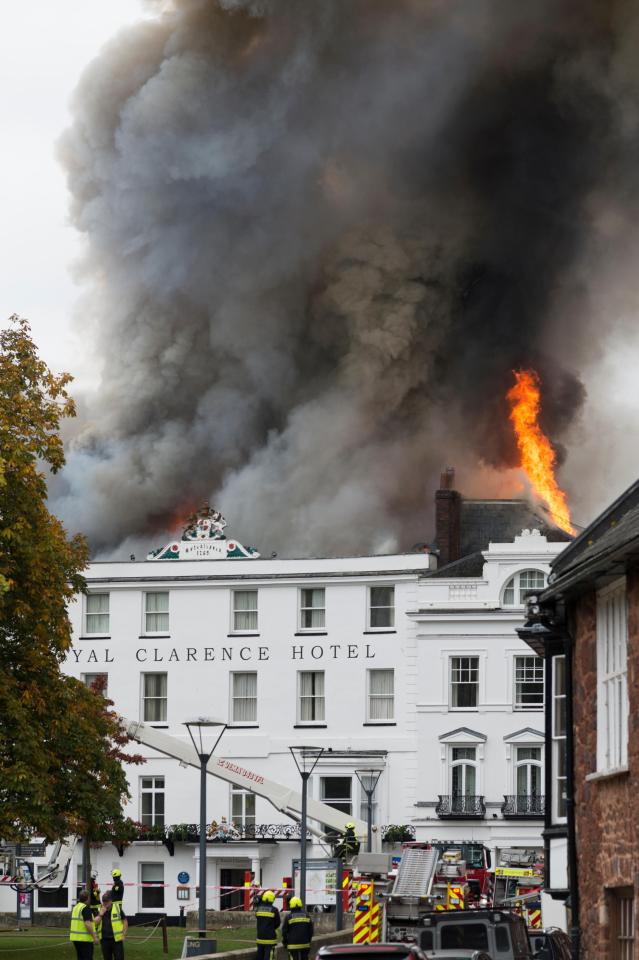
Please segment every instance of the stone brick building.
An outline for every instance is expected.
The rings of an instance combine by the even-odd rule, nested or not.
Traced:
[[[546,754],[551,760],[546,769],[547,814],[544,834],[548,866],[547,887],[554,896],[566,898],[572,909],[573,942],[583,960],[626,959],[637,956],[636,914],[639,883],[639,481],[609,507],[552,562],[548,588],[529,600],[527,624],[519,633],[546,661]]]

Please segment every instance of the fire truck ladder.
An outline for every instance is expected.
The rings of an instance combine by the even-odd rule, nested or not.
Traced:
[[[438,861],[440,855],[437,849],[406,848],[403,852],[391,896],[425,897],[430,895]]]

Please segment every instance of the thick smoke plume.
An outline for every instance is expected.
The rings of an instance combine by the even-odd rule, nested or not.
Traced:
[[[86,235],[87,332],[103,362],[101,381],[85,406],[55,507],[73,528],[83,529],[104,553],[132,534],[150,545],[205,496],[227,515],[235,535],[262,548],[299,553],[404,548],[429,533],[429,496],[444,461],[496,478],[517,459],[505,402],[513,368],[534,366],[541,375],[546,433],[560,441],[584,399],[578,372],[595,355],[602,304],[591,295],[599,276],[612,283],[611,263],[625,259],[636,224],[637,24],[632,5],[605,0],[467,0],[180,0],[118,36],[86,71],[75,96],[73,125],[62,141],[75,225]]]

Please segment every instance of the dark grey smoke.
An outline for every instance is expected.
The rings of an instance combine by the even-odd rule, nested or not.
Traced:
[[[178,0],[169,11],[118,36],[86,71],[74,99],[74,121],[61,146],[72,195],[72,219],[88,240],[84,272],[93,316],[86,329],[103,364],[102,381],[86,405],[55,506],[71,527],[86,530],[97,550],[108,551],[130,534],[153,546],[177,518],[207,496],[226,514],[236,535],[266,551],[339,552],[406,547],[429,531],[428,501],[441,465],[452,460],[467,476],[482,468],[487,490],[517,460],[504,400],[514,368],[533,365],[543,378],[545,429],[559,442],[584,401],[578,371],[596,352],[597,311],[591,305],[592,278],[627,247],[629,210],[636,211],[637,21],[632,5],[603,0],[262,0]],[[610,210],[623,224],[610,233]]]

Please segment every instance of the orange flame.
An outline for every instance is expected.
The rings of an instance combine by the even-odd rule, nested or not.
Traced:
[[[513,371],[517,383],[507,392],[507,399],[511,405],[510,418],[514,426],[518,447],[521,457],[521,466],[533,486],[536,493],[547,505],[553,522],[561,529],[571,534],[575,532],[571,522],[570,513],[565,494],[558,485],[555,477],[556,455],[550,442],[539,426],[540,395],[539,378],[534,370]]]

